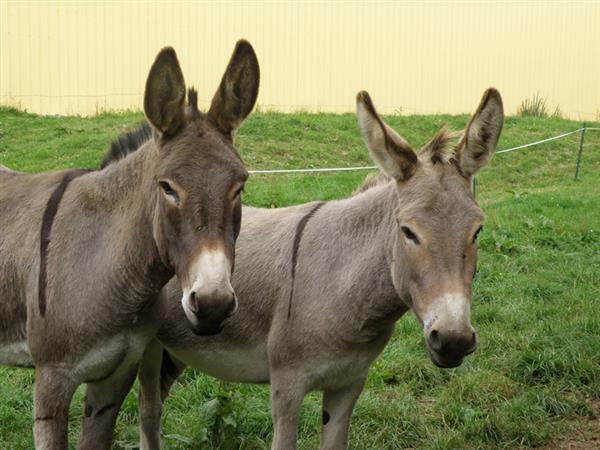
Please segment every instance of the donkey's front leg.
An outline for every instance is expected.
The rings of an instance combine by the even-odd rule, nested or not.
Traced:
[[[144,353],[138,374],[140,387],[138,400],[140,421],[140,450],[160,450],[160,426],[162,410],[162,406],[172,385],[185,366],[170,355],[166,351],[157,339],[149,344]]]
[[[274,428],[274,434],[272,446],[272,450],[295,450],[297,447],[297,429],[299,410],[307,390],[290,372],[284,373],[271,372],[271,395],[272,413]]]
[[[161,382],[160,377],[163,348],[159,341],[155,340],[149,344],[144,353],[138,373],[138,379],[140,385],[138,399],[140,436],[140,450],[156,450],[160,449],[160,425],[162,410],[162,403],[160,386]]]
[[[78,385],[72,378],[67,370],[37,365],[36,370],[36,375],[34,401],[34,437],[36,449],[60,450],[68,448],[68,418],[69,406],[74,392]]]
[[[323,397],[322,426],[321,449],[334,450],[345,450],[348,445],[348,431],[351,417],[354,406],[363,389],[365,378],[364,377],[352,384],[336,390],[326,390]]]
[[[87,383],[82,429],[77,448],[83,450],[94,449],[110,449],[117,416],[123,401],[130,389],[136,377],[138,364],[136,362],[122,365],[108,377],[101,381]]]

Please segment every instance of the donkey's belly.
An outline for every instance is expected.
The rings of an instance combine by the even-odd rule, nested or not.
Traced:
[[[25,340],[22,341],[14,342],[0,342],[0,365],[3,365],[19,367],[26,367],[33,368],[33,361]]]
[[[199,350],[171,347],[167,348],[175,357],[196,370],[226,381],[249,383],[269,383],[269,365],[266,344],[246,347],[237,347],[232,349],[222,348],[224,349],[212,348]]]

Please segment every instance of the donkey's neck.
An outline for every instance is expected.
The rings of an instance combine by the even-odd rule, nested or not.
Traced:
[[[397,238],[397,227],[394,216],[399,201],[396,186],[391,182],[370,189],[356,196],[337,202],[330,203],[327,209],[323,209],[321,216],[323,222],[327,222],[331,236],[325,239],[335,247],[335,260],[340,265],[334,269],[337,275],[336,286],[342,286],[341,291],[335,295],[335,308],[339,311],[345,311],[346,326],[339,330],[350,341],[368,342],[390,334],[397,319],[408,310],[396,291],[391,277],[392,250]]]
[[[157,150],[151,140],[138,150],[124,159],[110,165],[90,178],[86,191],[89,205],[94,205],[94,211],[106,228],[101,235],[108,241],[100,244],[111,247],[108,253],[112,266],[109,284],[112,296],[130,304],[132,311],[138,309],[152,296],[157,294],[174,272],[162,262],[153,234],[153,221],[157,199],[156,179]]]

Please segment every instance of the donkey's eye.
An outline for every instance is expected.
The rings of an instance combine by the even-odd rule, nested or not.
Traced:
[[[405,226],[402,226],[401,229],[406,238],[410,240],[416,244],[419,244],[420,242],[416,234],[409,228]]]
[[[237,199],[241,195],[244,190],[244,186],[240,186],[242,187],[238,188],[234,195],[234,200]]]
[[[159,185],[165,194],[173,200],[178,207],[180,203],[180,199],[178,194],[177,193],[171,186],[168,182],[164,181],[159,181]]]
[[[483,227],[484,226],[480,226],[475,233],[473,237],[472,242],[475,243],[480,232],[482,231]]]
[[[169,195],[170,196],[177,196],[177,194],[176,192],[171,186],[168,182],[164,181],[159,181],[159,186],[161,187],[165,194]]]

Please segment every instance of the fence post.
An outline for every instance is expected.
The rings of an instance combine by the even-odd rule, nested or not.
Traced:
[[[579,147],[577,160],[576,165],[576,170],[574,180],[578,180],[582,155],[583,146],[584,142],[586,127],[586,123],[584,122],[582,127],[581,132]]]

